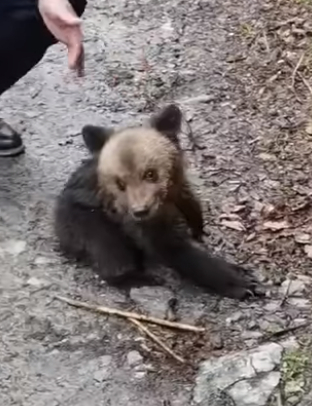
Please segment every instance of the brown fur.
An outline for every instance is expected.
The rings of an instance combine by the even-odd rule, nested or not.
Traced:
[[[181,123],[181,111],[172,104],[150,119],[150,127],[141,127],[127,128],[115,131],[101,127],[89,126],[84,127],[83,132],[85,143],[92,154],[91,159],[82,164],[72,175],[59,197],[56,211],[55,228],[63,250],[77,258],[86,257],[90,259],[93,266],[105,279],[112,282],[130,275],[130,280],[143,269],[146,256],[151,256],[202,286],[226,296],[242,298],[250,291],[255,291],[255,282],[241,269],[220,259],[213,258],[202,248],[190,241],[183,223],[190,229],[193,237],[201,239],[203,231],[203,220],[201,206],[185,176],[184,159],[177,136]],[[242,271],[246,276],[240,276],[238,271]]]
[[[98,175],[99,189],[107,196],[111,196],[116,210],[123,214],[130,214],[139,208],[147,208],[150,213],[148,217],[156,215],[167,204],[172,204],[177,198],[183,177],[183,168],[181,162],[180,155],[172,143],[153,129],[135,128],[120,132],[110,139],[100,153],[98,163]],[[154,171],[156,178],[154,182],[144,178],[149,171]],[[125,185],[125,191],[119,189],[118,181]]]

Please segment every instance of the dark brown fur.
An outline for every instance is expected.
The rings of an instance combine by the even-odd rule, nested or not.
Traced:
[[[250,292],[255,292],[256,284],[252,276],[244,270],[221,259],[213,258],[187,234],[190,229],[193,239],[201,240],[203,230],[203,220],[201,206],[185,176],[183,156],[178,139],[181,123],[181,112],[176,106],[170,105],[151,118],[149,127],[128,128],[117,131],[100,127],[86,126],[83,130],[83,137],[92,157],[84,162],[72,175],[58,198],[55,216],[55,230],[64,252],[78,258],[88,259],[99,274],[110,283],[117,284],[142,276],[145,260],[149,256],[174,269],[183,276],[192,280],[198,285],[218,294],[242,299]]]

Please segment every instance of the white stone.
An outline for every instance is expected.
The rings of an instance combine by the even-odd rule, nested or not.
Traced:
[[[291,280],[291,281],[287,279],[287,280],[284,281],[281,286],[281,293],[284,295],[288,294],[288,296],[302,296],[302,295],[305,290],[305,284],[303,281],[297,280]]]
[[[274,301],[272,301],[268,303],[263,307],[264,309],[265,310],[269,312],[275,312],[280,309],[280,302]]]
[[[269,343],[269,344],[258,347],[251,356],[251,362],[257,373],[266,372],[272,371],[274,368],[280,364],[282,355],[283,347],[278,344],[274,343]]]
[[[146,376],[146,372],[144,371],[138,371],[140,372],[135,372],[135,373],[134,375],[136,379],[142,379]]]
[[[234,402],[237,406],[258,406],[265,405],[265,403],[257,403],[259,399],[263,400],[268,398],[278,383],[280,378],[280,373],[276,371],[280,365],[282,358],[283,346],[275,343],[269,343],[254,349],[204,361],[200,366],[199,372],[196,381],[196,386],[194,392],[194,400],[197,404],[219,406],[223,404],[219,394],[222,393],[231,397]],[[243,399],[244,403],[239,403]]]
[[[39,256],[35,258],[34,263],[37,265],[44,265],[52,263],[54,261],[50,258],[42,256]]]
[[[112,361],[112,357],[108,355],[105,355],[101,357],[99,361],[101,366],[104,367],[106,367],[110,365]]]
[[[227,391],[234,401],[236,405],[243,406],[265,406],[271,394],[278,384],[281,376],[280,372],[273,371],[261,378],[253,380],[247,380],[239,382],[235,384]]]
[[[143,362],[143,358],[139,352],[137,351],[132,351],[128,353],[127,357],[127,361],[129,365],[129,366],[134,367],[142,363]]]
[[[311,308],[311,304],[309,300],[308,299],[300,298],[289,298],[288,300],[288,304],[298,308],[305,309],[309,309]]]
[[[131,299],[141,306],[145,310],[151,315],[155,317],[161,318],[165,318],[168,307],[168,301],[175,296],[172,291],[161,286],[144,286],[146,287],[134,288],[130,289],[130,295]]]
[[[108,379],[110,375],[110,371],[106,369],[101,369],[103,370],[96,371],[93,376],[94,380],[98,382],[102,382]]]
[[[43,280],[39,279],[35,277],[32,277],[28,279],[26,283],[27,283],[27,285],[33,286],[37,288],[41,288],[45,286],[47,286],[47,282],[46,282]]]
[[[8,254],[16,256],[22,253],[26,248],[26,242],[21,240],[10,240],[9,241],[5,241],[5,242],[0,244],[0,255],[2,254],[8,253]]]

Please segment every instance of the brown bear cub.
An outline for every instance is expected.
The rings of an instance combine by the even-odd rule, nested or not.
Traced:
[[[186,179],[183,156],[179,143],[178,137],[181,127],[182,112],[174,105],[169,105],[150,119],[149,124],[139,127],[116,130],[88,125],[82,131],[85,143],[92,156],[82,163],[69,179],[58,198],[55,213],[55,231],[60,243],[61,250],[68,255],[88,262],[99,275],[110,284],[120,285],[127,281],[134,281],[144,275],[144,263],[147,258],[154,258],[160,264],[175,270],[183,277],[190,279],[197,285],[217,294],[233,298],[244,299],[247,295],[257,293],[257,282],[250,272],[217,258],[211,257],[205,248],[200,245],[203,229],[203,222],[201,206]]]

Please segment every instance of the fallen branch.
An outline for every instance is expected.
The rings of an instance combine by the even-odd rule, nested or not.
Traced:
[[[273,338],[278,338],[283,336],[291,332],[293,332],[301,328],[309,327],[308,326],[312,323],[310,322],[306,322],[296,326],[288,327],[284,329],[279,330],[275,332],[267,334],[260,338],[260,342],[271,340]]]
[[[197,327],[189,325],[156,318],[143,315],[132,312],[128,312],[103,306],[92,305],[87,303],[59,296],[55,296],[56,299],[75,307],[87,309],[99,313],[109,315],[113,315],[121,317],[128,319],[132,319],[136,320],[155,324],[163,326],[170,328],[194,332],[205,332],[205,329],[201,327]]]
[[[159,346],[176,360],[181,363],[185,363],[185,360],[176,354],[166,345],[154,334],[138,320],[131,318],[127,319],[134,324],[137,328],[143,332],[150,338]]]

